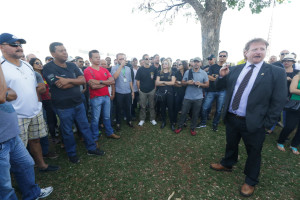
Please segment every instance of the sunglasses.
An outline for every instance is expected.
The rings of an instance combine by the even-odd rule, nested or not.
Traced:
[[[149,58],[145,58],[144,60],[149,60]]]
[[[284,55],[290,54],[288,53],[281,53],[282,57]]]
[[[208,59],[210,61],[213,59]]]
[[[79,61],[79,63],[84,63],[84,61]]]
[[[33,63],[37,65],[42,65],[42,63],[38,62]]]
[[[182,66],[182,64],[178,64],[178,66]]]
[[[228,57],[225,55],[219,55],[219,57]]]
[[[22,49],[22,44],[12,43],[10,44],[2,44],[4,45],[8,45],[12,47],[21,47]]]

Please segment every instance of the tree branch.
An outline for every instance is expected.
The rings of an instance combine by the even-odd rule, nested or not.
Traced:
[[[150,10],[154,11],[156,13],[161,13],[167,11],[169,11],[175,7],[177,7],[182,6],[186,4],[186,2],[177,4],[167,5],[167,7],[165,9],[161,10],[156,10],[149,5],[148,6],[147,8]]]

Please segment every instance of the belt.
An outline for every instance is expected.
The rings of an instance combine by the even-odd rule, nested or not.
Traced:
[[[240,116],[236,114],[229,112],[227,112],[228,115],[236,118],[245,120],[247,118],[244,116]]]

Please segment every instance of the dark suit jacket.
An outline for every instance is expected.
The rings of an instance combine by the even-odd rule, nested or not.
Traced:
[[[258,129],[263,127],[269,129],[276,123],[283,109],[287,96],[287,80],[285,70],[282,68],[278,67],[265,63],[264,62],[258,74],[251,91],[249,94],[248,99],[246,110],[246,122],[247,128],[249,132],[254,132]],[[218,78],[216,82],[216,87],[220,89],[222,88],[226,88],[226,94],[224,106],[223,119],[226,124],[226,115],[229,108],[235,85],[238,78],[245,64],[243,64],[231,68],[229,74],[222,78]]]

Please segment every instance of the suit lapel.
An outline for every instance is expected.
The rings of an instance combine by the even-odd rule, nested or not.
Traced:
[[[253,86],[251,90],[251,92],[257,87],[265,75],[268,69],[268,64],[267,66],[264,62],[259,72],[258,73]]]

